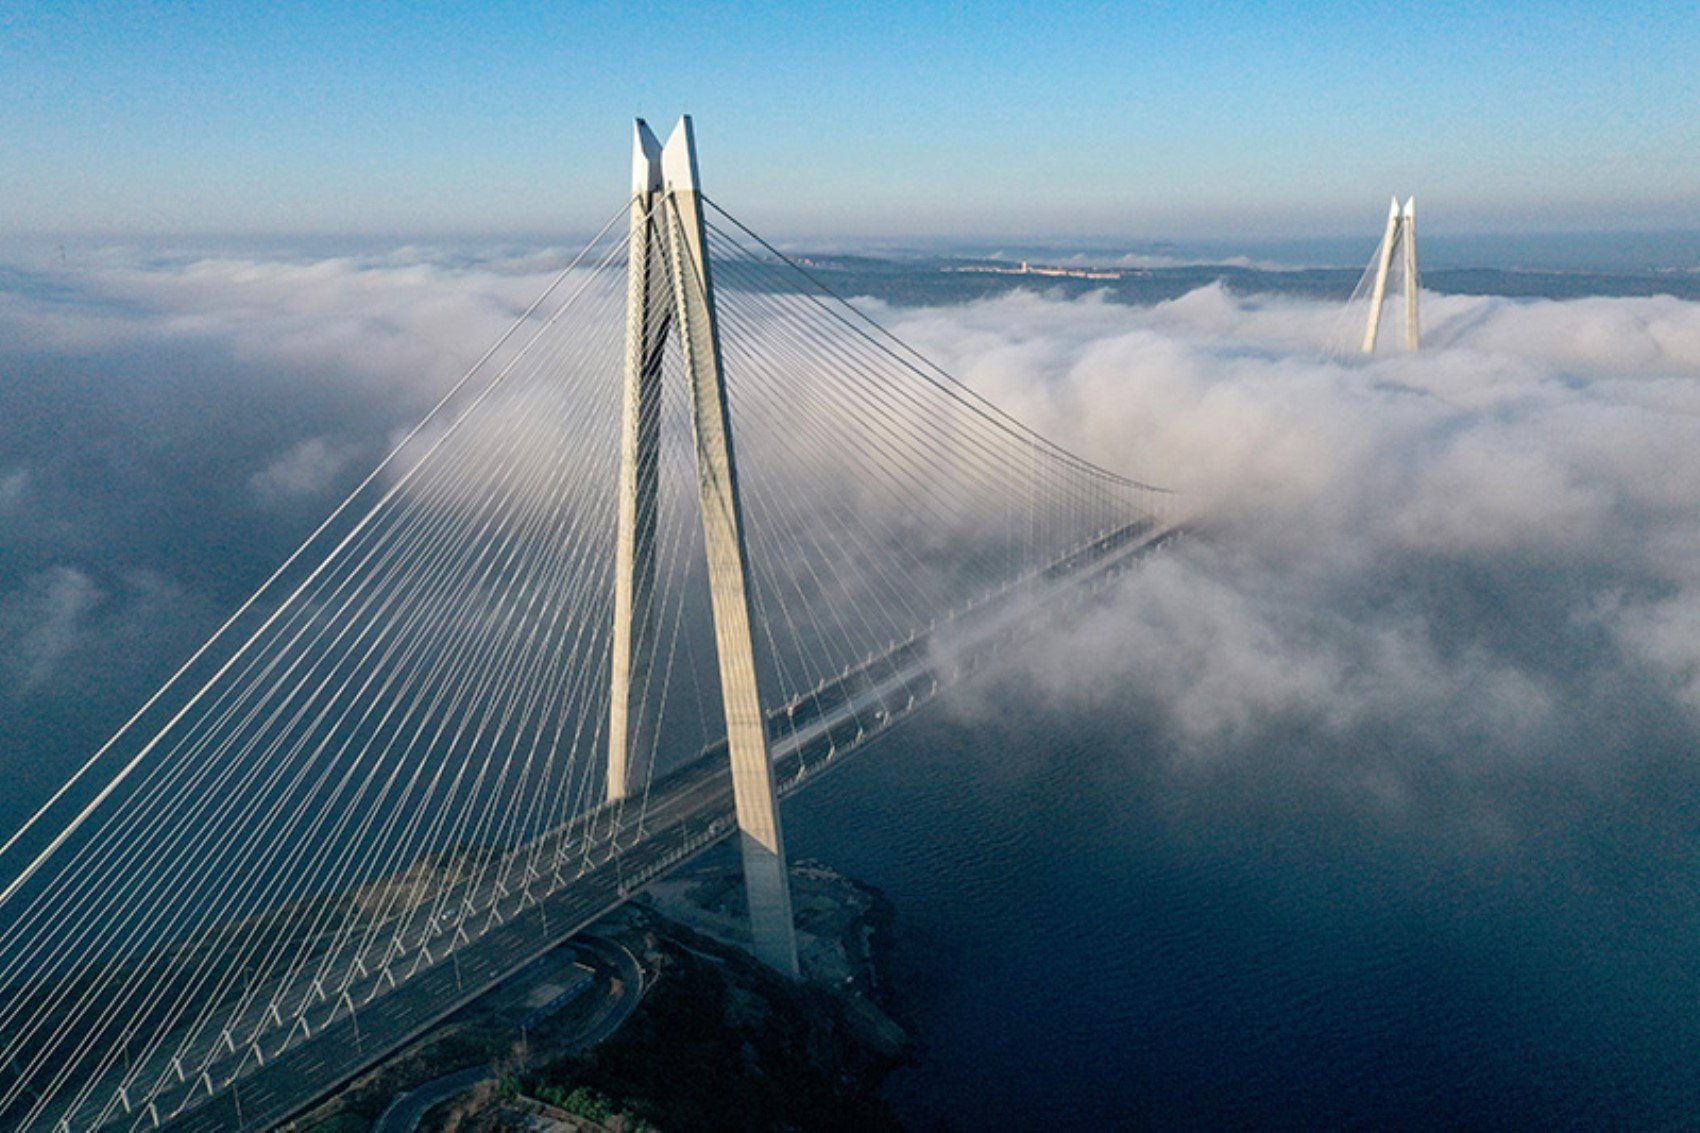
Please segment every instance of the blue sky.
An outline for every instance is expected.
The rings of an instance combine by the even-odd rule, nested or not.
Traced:
[[[1278,236],[1351,231],[1377,221],[1387,194],[1417,193],[1434,230],[1700,228],[1699,5],[1688,3],[1283,4],[1279,3],[689,4],[278,5],[0,2],[0,230],[70,235],[207,233],[512,234],[582,230],[614,210],[626,189],[629,118],[642,113],[664,130],[681,110],[696,115],[707,191],[736,212],[780,235]]]

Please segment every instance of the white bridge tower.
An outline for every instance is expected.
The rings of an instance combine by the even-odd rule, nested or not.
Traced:
[[[1405,344],[1408,351],[1415,352],[1419,346],[1418,296],[1419,287],[1416,246],[1416,216],[1413,196],[1401,206],[1396,198],[1392,200],[1386,229],[1377,257],[1367,325],[1362,348],[1365,354],[1373,354],[1379,333],[1389,274],[1395,253],[1402,250],[1402,270],[1404,297]]]
[[[754,654],[746,545],[691,119],[685,115],[663,147],[641,118],[635,123],[628,301],[628,329],[621,448],[607,792],[610,802],[625,798],[631,786],[633,755],[647,747],[637,735],[652,643],[663,347],[674,328],[689,381],[700,501],[721,687],[754,951],[759,959],[793,977],[798,967],[787,865]],[[652,256],[666,254],[670,272],[651,273]],[[671,295],[663,292],[667,274],[672,276]]]

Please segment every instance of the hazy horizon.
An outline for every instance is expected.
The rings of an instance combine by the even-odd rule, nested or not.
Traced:
[[[866,256],[893,260],[944,259],[1030,260],[1058,264],[1073,262],[1135,268],[1218,264],[1270,270],[1362,267],[1376,247],[1381,233],[1366,228],[1360,231],[1274,237],[1153,237],[1010,235],[921,236],[900,234],[847,237],[806,232],[770,234],[774,244],[788,254]],[[499,257],[527,249],[538,252],[577,248],[590,232],[295,233],[280,231],[149,234],[62,234],[49,232],[0,234],[0,263],[70,266],[72,253],[186,256],[260,253],[287,256],[389,255]],[[1449,230],[1442,221],[1438,232],[1420,229],[1421,262],[1425,270],[1461,268],[1700,273],[1700,229],[1560,231],[1542,232]]]

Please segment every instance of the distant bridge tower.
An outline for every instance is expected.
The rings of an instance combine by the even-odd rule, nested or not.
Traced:
[[[1405,342],[1407,350],[1414,352],[1419,348],[1418,285],[1414,196],[1401,206],[1396,198],[1392,200],[1386,230],[1377,257],[1367,325],[1362,348],[1365,354],[1373,353],[1379,333],[1389,274],[1395,253],[1402,250],[1402,265],[1405,323]]]
[[[799,973],[785,853],[754,654],[747,554],[691,118],[684,116],[663,147],[641,118],[635,122],[626,366],[620,466],[607,794],[610,802],[625,798],[631,787],[633,755],[642,749],[637,733],[652,636],[660,437],[659,409],[663,348],[673,325],[689,380],[701,509],[723,703],[754,951],[762,961],[790,976]],[[668,272],[651,272],[659,254],[667,255]],[[672,294],[662,293],[669,274]]]

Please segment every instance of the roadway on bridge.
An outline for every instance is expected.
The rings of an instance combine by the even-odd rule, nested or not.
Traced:
[[[548,873],[514,891],[477,895],[484,905],[468,900],[460,925],[476,910],[488,926],[387,989],[376,972],[366,976],[353,1013],[333,1002],[321,1024],[259,1065],[237,1072],[246,1055],[231,1050],[214,1078],[237,1075],[227,1088],[211,1092],[204,1078],[180,1081],[157,1100],[163,1128],[191,1133],[264,1128],[286,1119],[412,1041],[518,969],[622,904],[636,889],[693,857],[736,830],[730,772],[722,745],[654,784],[640,824],[608,831],[582,822],[539,841],[558,845],[557,860],[577,861],[580,872],[563,882]],[[786,794],[932,699],[942,687],[981,665],[1038,623],[1038,616],[1062,598],[1087,593],[1174,533],[1145,523],[1111,533],[939,628],[950,633],[948,642],[921,635],[846,677],[815,702],[814,715],[775,717],[775,783]],[[439,930],[450,935],[460,927],[452,922]],[[523,847],[514,854],[534,854],[537,847]]]

